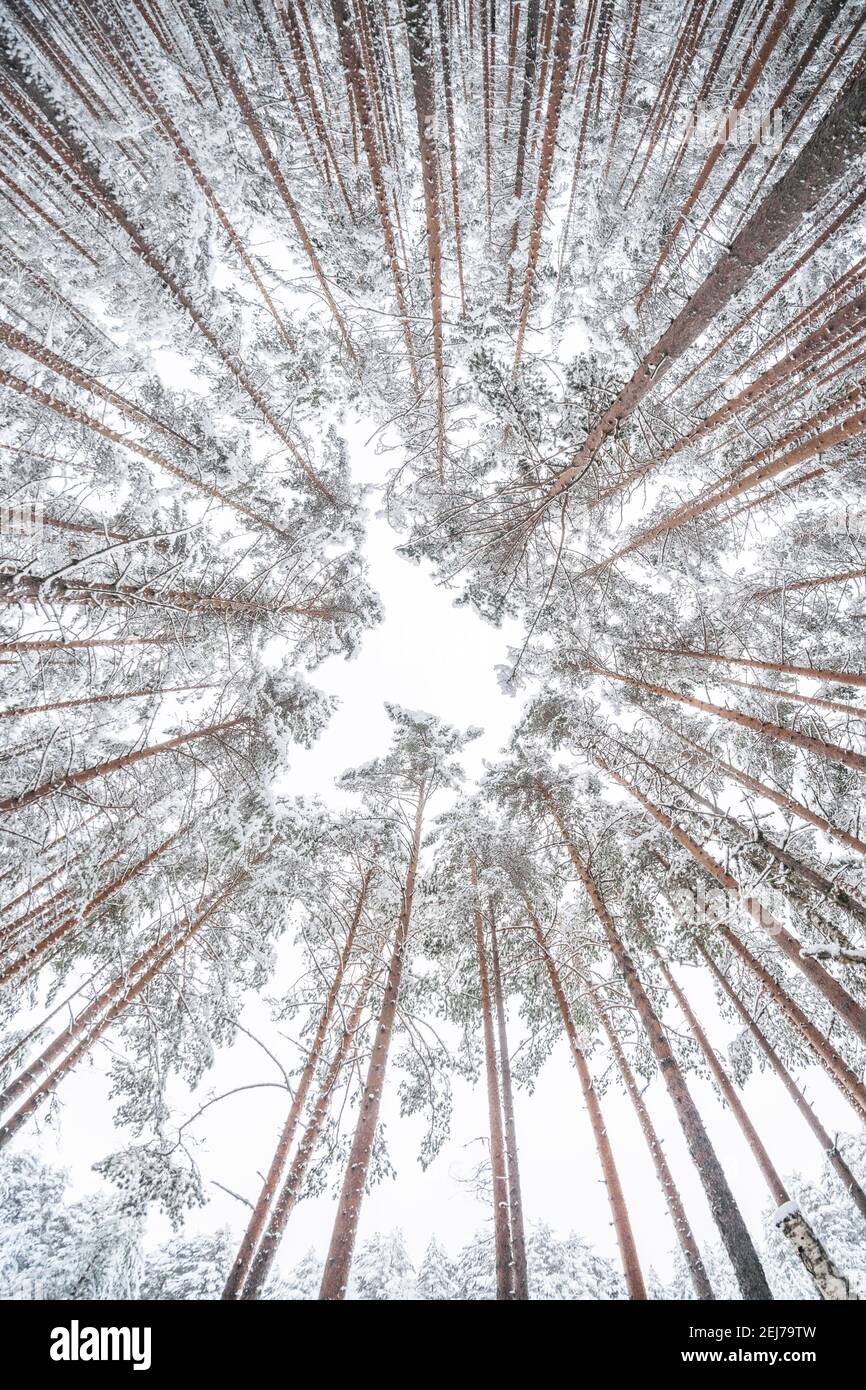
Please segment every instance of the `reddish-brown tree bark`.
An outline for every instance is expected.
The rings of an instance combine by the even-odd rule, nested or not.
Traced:
[[[584,982],[592,1000],[642,1131],[697,1299],[705,1301],[713,1300],[715,1296],[678,1189],[645,1101],[614,1025],[590,978],[584,973]]]
[[[843,175],[866,145],[866,78],[862,78],[839,96],[806,145],[699,287],[641,363],[605,413],[592,428],[568,468],[562,470],[547,492],[548,500],[559,496],[582,472],[602,444],[633,411],[678,358],[696,341],[786,237],[790,236],[815,207],[832,184]]]
[[[604,931],[612,954],[638,1013],[674,1106],[718,1229],[732,1262],[744,1299],[763,1300],[772,1298],[760,1261],[724,1172],[663,1028],[654,1011],[630,955],[621,939],[592,875],[579,853],[552,793],[543,783],[535,781],[539,799],[556,824],[575,870],[586,890],[595,913]]]
[[[411,73],[414,93],[425,205],[426,234],[431,291],[431,307],[436,385],[437,455],[437,472],[440,484],[444,484],[444,449],[445,445],[441,246],[438,167],[435,139],[435,85],[432,60],[432,18],[428,0],[405,0],[405,10]]]
[[[712,878],[735,900],[741,902],[758,926],[774,939],[784,954],[810,981],[857,1036],[866,1042],[866,1009],[847,992],[842,985],[809,956],[801,954],[801,944],[769,911],[753,898],[746,898],[738,882],[706,849],[699,845],[675,823],[672,817],[657,807],[635,786],[610,767],[600,757],[596,757],[597,765],[634,797],[649,815],[668,830],[673,837]],[[859,1094],[866,1095],[864,1088],[859,1086]]]
[[[473,859],[470,863],[470,876],[474,895],[473,915],[476,955],[479,979],[484,1046],[492,1189],[496,1298],[500,1301],[513,1298],[513,1258],[509,1200],[509,1180],[503,1126],[501,1089],[494,1031],[489,974],[484,937],[483,915],[478,897],[477,865]]]
[[[514,273],[514,262],[517,246],[520,216],[520,204],[523,197],[526,160],[526,149],[536,74],[540,0],[528,0],[524,41],[524,67],[520,116],[516,146],[514,194],[516,209],[511,233],[506,271],[506,303],[510,303],[513,289]]]
[[[421,841],[421,835],[427,788],[422,784],[418,791],[414,829],[404,888],[402,909],[395,933],[390,964],[351,1148],[346,1168],[319,1295],[319,1300],[338,1301],[345,1298],[369,1164],[377,1127],[388,1059],[396,1017],[403,971],[408,948],[408,938]]]
[[[619,682],[731,722],[773,740],[789,744],[802,750],[843,765],[859,772],[866,772],[866,756],[825,741],[749,715],[739,710],[720,706],[648,681],[588,662],[589,669],[599,676]]]
[[[238,1297],[245,1301],[258,1299],[271,1268],[288,1221],[303,1188],[303,1183],[328,1114],[332,1094],[345,1064],[358,1030],[367,996],[367,987],[361,987],[321,1085],[309,1119],[282,1188],[272,1209],[269,1221],[250,1266],[249,1275]]]
[[[847,671],[817,666],[804,666],[752,657],[735,657],[720,653],[683,648],[672,648],[655,647],[646,649],[658,655],[670,656],[709,661],[725,665],[741,666],[753,669],[772,671],[777,673],[835,682],[845,685],[853,685],[866,687],[866,673]]]
[[[45,782],[17,796],[0,800],[0,814],[21,810],[38,801],[62,791],[83,785],[146,759],[188,744],[199,739],[218,735],[241,726],[249,726],[251,721],[248,716],[240,716],[203,729],[193,730],[157,744],[144,747],[118,757]]]
[[[817,1140],[821,1148],[861,1215],[866,1221],[866,1195],[838,1150],[835,1142],[821,1123],[811,1106],[779,1057],[766,1035],[752,1016],[716,962],[703,945],[697,941],[697,949],[714,977],[759,1046]]]
[[[497,1022],[497,1033],[500,1063],[505,1144],[508,1170],[508,1186],[513,1266],[513,1297],[520,1302],[529,1298],[525,1232],[515,1113],[503,985],[495,915],[491,904],[489,912],[493,989]]]
[[[301,1115],[321,1057],[346,971],[350,962],[374,870],[370,869],[363,874],[354,909],[335,973],[327,994],[307,1056],[266,1176],[224,1288],[222,1298],[230,1300],[240,1296],[268,1217],[269,1209],[280,1184]]]
[[[519,366],[535,282],[535,274],[541,243],[544,214],[551,177],[560,115],[571,49],[575,11],[575,0],[560,0],[558,9],[553,63],[543,138],[540,155],[537,189],[530,226],[528,256],[516,338],[514,370]]]
[[[599,1100],[579,1038],[559,972],[528,894],[521,890],[526,907],[531,931],[544,960],[552,989],[560,1014],[586,1107],[606,1188],[628,1293],[631,1299],[644,1300],[647,1295],[621,1182]]]

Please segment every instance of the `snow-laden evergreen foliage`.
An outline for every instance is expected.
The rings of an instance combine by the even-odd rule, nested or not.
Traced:
[[[866,26],[858,4],[535,0],[253,0],[249,3],[0,0],[0,742],[0,1132],[4,1286],[40,1281],[48,1296],[406,1300],[864,1297],[866,990],[864,554]],[[391,744],[304,798],[291,779],[300,748],[319,756],[336,704],[317,684],[387,619],[364,556],[370,507],[392,524],[394,545],[479,619],[520,632],[496,674],[514,713],[511,739],[469,783],[470,720],[388,703]],[[485,1121],[474,1181],[491,1219],[453,1252],[431,1213],[431,1243],[416,1269],[399,1234],[372,1233],[363,1210],[368,1188],[407,1171],[405,1132],[417,1132],[420,1171],[442,1162],[468,1095]],[[521,1166],[523,1116],[561,1058],[572,1086],[556,1109],[575,1113],[620,1263],[537,1219]],[[766,1221],[747,1220],[705,1113],[713,1093],[736,1127]],[[29,1148],[45,1128],[94,1168],[105,1193],[76,1199]],[[320,1240],[300,1260],[279,1254],[299,1202],[326,1212]],[[75,1110],[85,1076],[119,1130],[107,1152]],[[229,1186],[208,1130],[232,1110],[239,1179]],[[629,1207],[634,1173],[659,1206],[653,1244]],[[818,1067],[852,1130],[842,1141],[810,1084]],[[681,1132],[705,1210],[663,1140]],[[782,1163],[772,1117],[785,1113],[800,1139]],[[372,484],[352,476],[362,438],[380,466]],[[207,1211],[217,1189],[234,1204],[231,1229]],[[638,1146],[610,1118],[627,1098]],[[449,664],[448,634],[429,632],[429,646]],[[151,1229],[166,1217],[174,1235],[156,1249]]]

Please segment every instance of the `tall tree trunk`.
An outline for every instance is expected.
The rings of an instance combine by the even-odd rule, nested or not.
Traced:
[[[813,695],[806,695],[792,691],[765,686],[756,682],[743,680],[735,677],[730,677],[722,683],[727,687],[738,687],[754,693],[771,696],[776,700],[809,705],[858,719],[866,719],[866,708],[824,698]]]
[[[702,958],[726,996],[763,1052],[790,1097],[817,1140],[821,1148],[862,1217],[866,1222],[866,1194],[839,1153],[835,1142],[821,1123],[812,1107],[779,1057],[773,1045],[745,1006],[716,962],[700,941],[695,941],[696,946]]]
[[[733,102],[726,110],[726,119],[736,118],[743,109],[759,79],[763,74],[768,60],[790,22],[795,7],[794,0],[781,0],[776,11],[776,15],[742,85]],[[725,148],[720,140],[713,144],[695,181],[691,191],[666,239],[649,279],[637,298],[636,307],[640,308],[653,285],[660,270],[669,256],[679,234],[688,221],[701,194]]]
[[[250,717],[240,716],[222,723],[182,734],[158,744],[147,746],[116,758],[45,782],[17,796],[0,801],[0,813],[7,813],[23,809],[37,801],[54,795],[59,792],[83,785],[163,752],[170,751],[202,738],[213,736],[243,725],[250,725]]]
[[[562,103],[570,56],[575,14],[575,0],[559,0],[554,55],[544,132],[539,160],[538,183],[530,227],[528,256],[516,340],[514,368],[515,373],[520,362],[535,282],[535,274],[542,236],[543,222],[551,176]]]
[[[363,874],[354,909],[335,973],[319,1018],[315,1033],[268,1171],[222,1294],[224,1300],[237,1299],[240,1295],[268,1217],[268,1212],[282,1178],[297,1126],[318,1066],[346,971],[350,961],[374,870],[370,869]]]
[[[535,86],[540,0],[528,0],[524,46],[524,67],[522,97],[516,151],[514,192],[515,212],[511,233],[506,274],[506,303],[510,303],[513,289],[514,271],[513,263],[517,247],[520,216],[520,205],[523,197],[526,150],[532,102]]]
[[[103,422],[70,405],[4,369],[0,369],[0,384],[36,402],[59,415],[136,454],[200,492],[211,497],[219,503],[253,520],[258,524],[294,544],[296,538],[246,504],[204,481],[158,452],[126,435],[114,430]]]
[[[0,711],[0,719],[31,716],[35,714],[98,704],[123,702],[127,700],[169,695],[177,693],[186,693],[215,688],[215,683],[201,683],[201,684],[173,687],[156,687],[139,690],[120,691],[112,694],[95,695],[62,701],[51,701],[40,705],[20,706]]]
[[[621,74],[614,119],[612,123],[610,140],[604,168],[604,177],[607,178],[616,147],[617,137],[624,110],[625,98],[628,87],[634,51],[640,20],[641,0],[630,0],[630,19],[623,57]]]
[[[457,162],[457,140],[454,113],[450,35],[445,9],[446,0],[436,0],[443,80],[445,108],[449,147],[449,159],[456,259],[461,305],[461,315],[465,315],[465,293],[463,263],[463,240]]]
[[[733,765],[704,749],[701,745],[678,730],[676,735],[684,744],[695,749],[705,761],[718,768],[726,777],[771,802],[795,817],[815,826],[829,837],[861,854],[866,854],[866,843],[855,836],[830,824],[825,818],[813,812],[806,806],[745,773]]]
[[[793,746],[860,772],[866,772],[866,756],[839,746],[755,717],[738,710],[720,706],[648,681],[601,666],[589,661],[587,667],[599,676],[616,681],[729,721],[758,734]]]
[[[542,782],[536,782],[539,797],[555,822],[576,872],[584,886],[641,1021],[674,1106],[718,1229],[731,1260],[744,1298],[748,1300],[767,1300],[772,1298],[759,1258],[724,1172],[663,1028],[654,1011],[631,958],[602,899],[594,879],[578,852],[551,792]]]
[[[823,667],[795,665],[752,657],[736,657],[718,653],[682,648],[651,647],[647,649],[655,654],[699,660],[705,660],[725,665],[742,666],[752,669],[772,671],[778,673],[857,686],[866,687],[866,673],[847,671]]]
[[[225,81],[229,87],[277,191],[288,213],[341,337],[349,357],[356,362],[357,354],[347,327],[333,297],[328,278],[325,274],[309,234],[277,161],[274,156],[243,83],[235,68],[208,11],[206,0],[190,0],[197,20],[205,35]]]
[[[250,1267],[246,1281],[238,1296],[245,1301],[258,1299],[274,1261],[289,1218],[302,1192],[303,1183],[328,1114],[331,1097],[358,1031],[368,991],[365,985],[357,991],[357,997],[318,1093],[311,1113],[283,1186],[272,1208],[267,1227],[263,1233]]]
[[[338,1301],[345,1298],[371,1154],[376,1133],[388,1059],[397,1011],[403,970],[408,949],[408,938],[421,841],[421,834],[427,788],[422,784],[419,788],[412,841],[403,894],[403,905],[395,934],[389,970],[362,1096],[352,1145],[347,1163],[319,1295],[319,1300]]]
[[[368,165],[387,255],[389,261],[403,337],[413,383],[416,390],[421,390],[409,322],[408,310],[388,206],[387,192],[382,171],[381,159],[376,145],[370,97],[355,40],[353,23],[346,0],[331,0],[331,6],[339,40],[341,59],[348,87],[353,97]]]
[[[478,896],[477,868],[474,858],[470,863],[470,875],[474,899],[473,912],[476,956],[478,968],[483,1028],[491,1165],[496,1291],[497,1301],[510,1300],[514,1295],[514,1266],[509,1199],[509,1179],[503,1130],[501,1091],[491,1004],[491,993],[484,938],[483,916]]]
[[[707,920],[765,989],[781,1012],[788,1020],[843,1095],[859,1121],[866,1115],[866,1088],[846,1063],[836,1049],[812,1022],[779,982],[750,951],[724,920],[710,910],[706,915]],[[656,851],[655,856],[667,873],[671,865]]]
[[[88,919],[103,905],[147,869],[158,859],[189,829],[187,825],[171,835],[147,855],[115,879],[111,880],[90,899],[80,911],[65,918],[35,945],[28,948],[8,966],[0,970],[0,989],[14,978],[34,960]],[[67,889],[55,897],[67,897],[70,893]],[[119,856],[119,852],[112,857],[113,861]]]
[[[597,757],[596,762],[617,784],[630,793],[651,817],[668,830],[673,837],[712,878],[723,888],[730,898],[742,903],[759,928],[774,938],[785,955],[827,1000],[840,1017],[861,1040],[866,1042],[866,1009],[848,994],[844,987],[811,958],[801,954],[801,943],[776,920],[770,912],[754,899],[745,897],[737,880],[701,846],[676,824],[671,816],[660,810],[632,784]]]
[[[97,202],[127,235],[141,261],[155,273],[196,326],[219,358],[250,397],[269,426],[288,449],[310,483],[333,503],[334,497],[314,472],[269,406],[236,354],[229,352],[217,337],[189,295],[119,204],[90,157],[84,144],[73,131],[64,114],[30,77],[21,61],[6,51],[5,64],[15,75],[18,84],[34,107],[46,118],[45,136],[72,170],[83,175],[85,188],[95,194]],[[4,86],[4,90],[16,106],[27,108],[18,99],[14,89]],[[53,134],[55,130],[61,132],[62,140]],[[326,296],[330,299],[330,290],[325,283]],[[202,0],[193,0],[199,6]]]
[[[508,1166],[508,1185],[514,1277],[513,1281],[514,1299],[521,1301],[529,1299],[525,1233],[514,1102],[502,977],[495,914],[490,904],[489,915],[494,998],[496,1009],[506,1151]]]
[[[589,977],[584,975],[585,982],[641,1128],[657,1177],[697,1299],[704,1301],[714,1300],[715,1296],[680,1195],[643,1096],[611,1019]]]
[[[861,567],[827,575],[815,576],[799,580],[790,580],[776,586],[754,591],[752,598],[756,600],[770,597],[780,594],[788,594],[793,592],[807,590],[832,584],[843,584],[866,577],[866,568]]]
[[[330,622],[347,610],[325,606],[255,601],[189,591],[166,589],[148,585],[122,585],[110,582],[102,584],[63,579],[60,574],[45,576],[17,572],[12,574],[0,573],[0,604],[83,604],[103,608],[131,609],[138,602],[144,603],[151,609],[162,606],[198,616],[210,615],[255,617],[274,616],[295,616]],[[70,570],[94,557],[85,556],[65,568]]]
[[[415,101],[425,207],[426,234],[431,291],[431,306],[436,386],[437,473],[440,485],[444,485],[444,390],[441,245],[438,168],[435,135],[435,86],[432,52],[432,18],[429,0],[406,0],[405,9],[410,63]]]
[[[629,1299],[644,1300],[647,1295],[625,1199],[610,1140],[588,1064],[584,1055],[559,972],[528,894],[521,887],[520,892],[526,907],[531,930],[545,963],[553,993],[558,1007],[586,1107],[608,1197]]]
[[[843,306],[776,363],[716,410],[707,416],[691,431],[678,437],[667,449],[642,464],[627,475],[627,479],[607,491],[606,498],[614,496],[631,483],[655,470],[685,449],[693,447],[711,432],[736,419],[749,407],[766,396],[778,385],[808,368],[817,349],[829,350],[838,343],[846,341],[860,330],[866,320],[866,294],[860,294]]]
[[[147,637],[64,639],[37,639],[30,641],[16,641],[0,642],[0,654],[31,653],[41,653],[50,651],[81,650],[135,646],[160,646],[178,643],[178,639],[171,635],[166,634]]]
[[[559,496],[583,471],[601,445],[638,406],[650,390],[720,314],[751,277],[786,238],[792,235],[818,204],[825,192],[846,173],[866,145],[866,78],[861,78],[840,94],[803,149],[645,358],[609,408],[592,428],[568,468],[561,471],[547,493],[549,500]]]
[[[747,464],[759,464],[745,472],[743,466],[737,466],[731,473],[698,496],[684,503],[600,562],[583,572],[582,578],[593,578],[609,570],[612,565],[650,543],[682,528],[784,472],[815,456],[822,457],[833,449],[866,433],[866,410],[859,410],[836,425],[812,436],[769,462],[761,462],[774,451],[774,445],[754,456]]]
[[[29,1090],[30,1094],[14,1113],[0,1123],[0,1149],[9,1142],[22,1126],[54,1091],[59,1083],[92,1048],[102,1035],[126,1010],[156,976],[230,898],[240,885],[250,880],[251,868],[265,858],[267,851],[251,860],[251,867],[236,874],[227,887],[213,899],[207,908],[193,921],[183,918],[167,936],[154,943],[92,1001],[63,1033],[58,1036],[44,1051],[8,1084],[0,1095],[0,1112],[5,1111]],[[42,1081],[34,1085],[41,1072],[47,1072]]]
[[[677,1002],[683,1014],[722,1096],[728,1105],[740,1129],[765,1180],[770,1195],[778,1207],[790,1202],[790,1196],[742,1102],[683,992],[657,948],[653,946],[650,952],[658,965],[665,981]]]

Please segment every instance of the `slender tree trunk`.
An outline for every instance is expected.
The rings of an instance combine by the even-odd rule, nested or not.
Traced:
[[[437,452],[437,472],[440,485],[444,485],[444,390],[441,245],[438,166],[435,138],[435,85],[432,55],[432,18],[429,0],[405,0],[406,26],[416,112],[425,206],[426,233],[431,292],[431,306],[436,384]]]
[[[528,894],[520,889],[526,907],[531,930],[545,963],[553,992],[561,1017],[586,1107],[607,1193],[629,1298],[635,1300],[645,1300],[647,1295],[624,1195],[608,1133],[590,1071],[584,1055],[559,972]]]
[[[747,681],[730,676],[723,684],[727,687],[737,687],[753,693],[772,696],[776,700],[795,703],[800,703],[858,719],[866,719],[866,708],[852,705],[812,695],[805,695],[792,691],[769,687],[752,681]]]
[[[834,826],[801,803],[777,791],[725,761],[710,753],[699,744],[678,730],[676,735],[684,744],[695,749],[705,761],[717,767],[726,777],[771,802],[795,817],[815,826],[829,837],[861,854],[866,854],[866,842]]]
[[[105,776],[163,752],[169,751],[205,737],[214,736],[240,726],[251,724],[248,716],[241,716],[216,725],[182,734],[158,744],[145,747],[119,757],[43,783],[17,796],[0,801],[0,813],[7,813],[23,809],[37,801]]]
[[[846,173],[866,144],[866,78],[861,78],[840,94],[803,149],[650,352],[644,358],[625,387],[588,434],[569,467],[561,471],[547,493],[549,499],[555,498],[578,478],[601,445],[634,410],[658,381],[721,313],[752,276],[786,238],[791,236],[818,204],[825,192]]]
[[[866,687],[866,673],[854,672],[822,667],[795,665],[749,657],[734,657],[723,654],[682,648],[671,648],[654,647],[646,649],[655,654],[707,661],[728,665],[738,666],[813,679]]]
[[[282,538],[294,542],[293,536],[241,501],[231,497],[214,486],[210,485],[149,447],[113,429],[102,422],[3,369],[0,369],[0,384],[89,430],[134,453],[179,479],[188,486],[211,497],[221,504],[252,520]]]
[[[73,132],[65,116],[49,97],[31,80],[21,61],[7,52],[5,63],[14,72],[19,85],[38,111],[42,112],[47,122],[46,136],[72,170],[82,172],[86,188],[95,193],[97,202],[127,235],[144,265],[153,270],[203,335],[216,354],[253,401],[269,426],[289,450],[309,482],[333,503],[333,496],[313,471],[272,411],[236,354],[228,352],[207,323],[190,296],[150,246],[137,227],[123,210],[93,163],[83,143]],[[53,129],[62,132],[62,142],[54,136]],[[13,88],[10,99],[19,104]],[[330,299],[330,290],[325,282],[326,297]],[[202,0],[193,0],[200,9]],[[308,249],[315,255],[307,237]]]
[[[449,158],[456,258],[461,304],[461,316],[466,314],[463,262],[463,242],[457,162],[457,142],[453,98],[451,53],[449,28],[445,10],[446,0],[436,0],[444,90],[446,121],[449,145]]]
[[[776,586],[755,591],[752,597],[757,600],[783,594],[807,590],[832,584],[843,584],[866,577],[866,568],[860,567],[828,575],[814,576],[799,580],[790,580]]]
[[[760,462],[774,451],[774,445],[749,459],[748,465],[759,463],[745,472],[743,466],[739,466],[700,495],[677,508],[600,562],[583,572],[582,579],[594,578],[610,569],[614,564],[650,543],[686,526],[703,516],[805,461],[817,456],[822,457],[830,451],[866,433],[866,410],[859,410],[836,425],[823,431],[768,462]]]
[[[347,84],[353,98],[368,164],[378,213],[390,266],[402,331],[413,383],[416,390],[421,390],[409,322],[408,311],[388,207],[388,201],[380,157],[376,145],[369,91],[366,84],[355,40],[353,23],[346,0],[330,0],[339,39],[341,58]]]
[[[759,903],[754,898],[745,898],[736,879],[701,846],[675,824],[671,816],[660,810],[633,785],[597,757],[596,762],[614,781],[632,795],[650,816],[667,829],[673,837],[725,891],[731,899],[741,902],[759,927],[774,938],[785,955],[827,1000],[839,1016],[862,1041],[866,1042],[866,1009],[848,994],[844,987],[811,958],[801,954],[801,943]]]
[[[738,710],[720,706],[648,681],[600,666],[590,661],[587,667],[599,676],[624,683],[636,688],[729,721],[758,734],[779,741],[861,772],[866,772],[866,756],[839,746],[755,717]]]
[[[0,989],[13,979],[35,959],[89,918],[104,904],[145,871],[171,847],[188,830],[188,826],[171,835],[147,855],[129,869],[107,884],[91,898],[81,910],[65,918],[34,946],[26,950],[9,965],[0,971]],[[70,894],[68,889],[56,896],[66,897]],[[112,857],[112,861],[118,857],[119,852]]]
[[[709,1301],[715,1298],[703,1261],[680,1195],[643,1096],[611,1019],[588,975],[584,973],[584,980],[621,1075],[626,1090],[638,1120],[652,1160],[661,1191],[666,1203],[681,1251],[698,1300]]]
[[[66,639],[37,639],[30,641],[13,641],[0,643],[0,654],[15,653],[38,653],[63,650],[83,650],[132,646],[160,646],[176,643],[176,638],[168,634],[149,637]]]
[[[809,366],[816,349],[827,350],[857,334],[866,320],[866,294],[860,294],[842,307],[788,353],[746,387],[705,418],[696,428],[680,437],[662,453],[642,464],[629,475],[626,481],[608,490],[606,497],[614,496],[628,484],[654,471],[683,450],[693,447],[711,432],[740,417],[745,410],[766,396],[781,383],[802,372]],[[802,432],[802,424],[797,429]]]
[[[615,112],[604,170],[604,177],[607,179],[614,153],[617,147],[617,138],[624,110],[634,51],[640,20],[641,0],[630,0],[630,20],[623,58],[620,82]]]
[[[397,1011],[403,970],[408,949],[408,937],[420,848],[426,789],[423,785],[419,788],[413,836],[404,889],[402,911],[397,925],[389,970],[350,1153],[346,1168],[319,1295],[319,1300],[338,1301],[345,1298],[369,1164],[377,1128],[387,1064]]]
[[[91,1049],[101,1036],[143,991],[153,979],[250,877],[251,869],[265,858],[266,852],[251,860],[251,867],[236,874],[230,883],[194,921],[184,919],[165,937],[154,943],[92,1001],[66,1030],[0,1092],[0,1112],[4,1112],[30,1089],[30,1094],[17,1110],[0,1124],[0,1148],[10,1141],[22,1126],[53,1092],[59,1083]],[[35,1085],[39,1074],[48,1071],[42,1081]]]
[[[357,997],[318,1093],[314,1106],[282,1188],[272,1208],[270,1218],[251,1263],[246,1282],[238,1296],[246,1302],[259,1298],[275,1258],[288,1221],[301,1194],[305,1178],[328,1114],[332,1094],[345,1064],[359,1027],[368,992],[366,986],[358,990]]]
[[[128,610],[141,601],[151,608],[162,606],[199,616],[211,614],[227,616],[236,615],[251,617],[291,615],[329,622],[346,610],[321,606],[236,599],[191,591],[163,589],[147,585],[121,585],[109,582],[102,584],[18,572],[11,574],[0,573],[0,604],[80,603],[103,608],[116,607]],[[74,564],[81,564],[91,557],[86,556]]]
[[[575,0],[559,0],[554,55],[544,132],[539,162],[538,184],[530,227],[529,246],[522,301],[517,330],[514,369],[516,373],[522,356],[523,344],[535,282],[535,274],[542,236],[543,222],[551,176],[562,103],[570,56],[575,12]]]
[[[496,1286],[497,1301],[509,1300],[514,1297],[514,1263],[509,1202],[509,1179],[503,1130],[501,1091],[492,1013],[489,975],[485,948],[483,918],[478,898],[477,868],[474,859],[470,863],[470,874],[474,900],[473,915],[482,1012],[491,1163]]]
[[[288,213],[336,325],[348,354],[353,361],[357,360],[357,354],[347,327],[333,297],[328,278],[325,274],[309,234],[277,161],[274,156],[242,81],[235,69],[207,8],[206,0],[191,0],[192,7],[224,78],[232,93],[272,180]]]
[[[761,1264],[743,1218],[663,1028],[654,1011],[631,958],[618,933],[591,874],[581,858],[549,789],[539,782],[537,787],[540,798],[555,822],[576,872],[586,890],[641,1021],[677,1114],[721,1237],[731,1259],[744,1299],[765,1300],[772,1298]]]
[[[186,693],[215,688],[215,683],[203,683],[194,685],[174,687],[157,687],[140,690],[122,691],[113,694],[95,695],[63,701],[54,701],[39,705],[14,707],[0,712],[0,719],[31,716],[35,714],[98,704],[123,702],[127,700],[169,695],[177,693]]]
[[[774,1047],[734,990],[727,978],[701,942],[695,941],[698,951],[724,993],[761,1049],[795,1105],[817,1140],[821,1148],[862,1217],[866,1222],[866,1194],[839,1153],[835,1142],[821,1123],[811,1106],[778,1055]]]
[[[350,961],[373,874],[372,868],[363,875],[355,907],[335,974],[322,1009],[315,1033],[267,1174],[222,1294],[224,1300],[237,1299],[240,1295],[267,1220],[270,1206],[279,1186],[302,1112],[320,1060],[345,974]]]
[[[860,1122],[866,1113],[866,1088],[830,1042],[808,1018],[800,1007],[771,973],[761,964],[729,926],[710,909],[705,916],[731,949],[743,962],[764,988],[834,1082]],[[667,873],[671,865],[655,850],[655,856]]]
[[[492,904],[489,909],[491,952],[501,1074],[505,1140],[508,1168],[509,1203],[514,1274],[514,1298],[521,1301],[529,1299],[524,1219],[513,1091],[497,930]]]
[[[667,985],[677,1002],[698,1045],[699,1049],[720,1092],[730,1109],[747,1143],[767,1185],[770,1194],[777,1206],[786,1205],[790,1200],[790,1196],[743,1104],[701,1025],[673,974],[654,945],[649,952],[657,964]]]
[[[526,149],[533,96],[535,89],[540,0],[528,0],[524,46],[524,68],[522,97],[516,149],[515,178],[514,186],[515,214],[511,230],[506,277],[506,303],[510,303],[513,291],[514,269],[513,263],[517,247],[520,217],[520,206],[523,196],[526,159]]]
[[[487,235],[489,242],[491,227],[491,167],[492,163],[491,142],[492,99],[491,90],[489,26],[489,0],[479,0],[479,21],[482,77],[482,117],[484,152],[485,196],[485,204]]]
[[[743,109],[759,79],[763,74],[768,60],[790,22],[795,7],[792,0],[781,0],[776,11],[775,19],[768,31],[760,50],[756,56],[740,89],[727,111],[727,119],[736,118]],[[653,285],[660,270],[669,256],[679,234],[688,221],[699,198],[725,148],[721,141],[716,141],[712,146],[686,200],[668,236],[648,281],[639,295],[635,306],[639,309]]]

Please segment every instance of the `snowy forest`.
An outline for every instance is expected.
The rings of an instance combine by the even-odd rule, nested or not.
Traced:
[[[89,0],[0,0],[0,1298],[199,1300],[854,1300],[866,1298],[866,743],[866,7],[858,0]],[[375,569],[381,552],[446,607],[413,623],[444,681],[461,665],[449,621],[496,645],[486,714],[387,693],[374,748],[364,737],[365,651],[401,653]],[[327,741],[343,719],[337,774]]]

